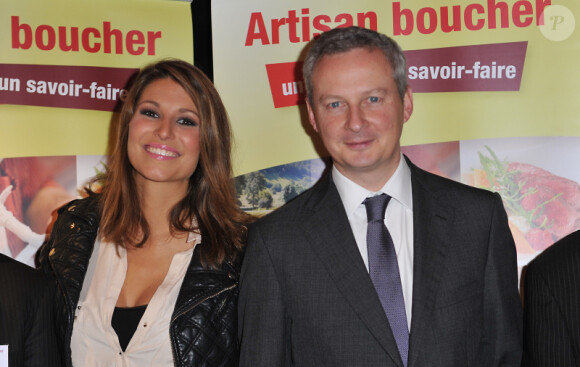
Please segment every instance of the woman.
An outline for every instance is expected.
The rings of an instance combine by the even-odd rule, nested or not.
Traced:
[[[249,217],[237,208],[232,186],[230,152],[230,129],[225,109],[214,87],[201,71],[186,62],[171,60],[157,63],[142,70],[129,91],[121,112],[116,144],[110,156],[107,171],[99,181],[103,185],[100,195],[89,191],[89,198],[74,201],[60,209],[49,240],[43,247],[39,256],[42,268],[53,274],[58,284],[57,302],[60,339],[67,365],[84,366],[237,366],[236,309],[239,264]]]

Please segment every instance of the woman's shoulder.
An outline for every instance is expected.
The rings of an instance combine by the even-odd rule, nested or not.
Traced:
[[[67,212],[74,213],[86,213],[90,214],[94,211],[98,211],[98,208],[100,204],[100,194],[91,194],[90,196],[75,199],[65,204],[58,209],[59,214]]]
[[[58,209],[55,225],[64,221],[77,220],[81,219],[87,221],[91,224],[97,224],[100,217],[100,203],[98,193],[87,197],[73,200],[64,205]]]
[[[100,214],[98,198],[93,195],[86,198],[72,200],[58,209],[52,224],[49,227],[49,232],[47,241],[42,245],[37,254],[37,265],[43,269],[49,257],[56,252],[63,259],[73,258],[72,253],[90,253],[96,237],[98,230]]]
[[[59,208],[52,226],[49,226],[50,240],[56,241],[72,235],[80,235],[93,237],[92,234],[98,231],[100,219],[100,213],[98,197],[92,196],[73,200]]]
[[[202,255],[204,243],[202,242],[195,247],[190,263],[188,267],[188,272],[193,273],[205,273],[211,276],[210,274],[218,275],[238,274],[241,270],[241,265],[243,258],[243,253],[233,258],[225,258],[220,262],[216,264],[211,264],[204,260]]]

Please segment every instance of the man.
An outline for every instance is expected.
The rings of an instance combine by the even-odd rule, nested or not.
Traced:
[[[61,366],[58,351],[53,314],[52,295],[54,289],[51,285],[50,280],[41,273],[0,253],[0,366],[4,367],[3,362],[8,361],[8,367],[30,367],[34,366],[55,367]]]
[[[539,255],[529,264],[525,273],[524,298],[524,366],[537,367],[580,366],[580,229],[563,238]]]
[[[307,105],[310,122],[333,159],[332,173],[319,181],[317,185],[274,213],[259,220],[251,229],[242,273],[239,304],[239,333],[241,340],[241,366],[255,367],[268,366],[519,366],[521,357],[521,308],[517,287],[516,251],[499,195],[469,187],[422,171],[402,156],[399,142],[404,123],[410,118],[413,108],[412,91],[407,85],[405,59],[399,47],[388,37],[362,28],[342,28],[323,33],[309,49],[303,66],[308,95]]]

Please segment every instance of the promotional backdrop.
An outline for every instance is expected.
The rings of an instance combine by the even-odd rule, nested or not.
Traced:
[[[403,152],[422,168],[465,183],[499,192],[503,197],[518,250],[520,267],[556,240],[580,227],[580,165],[576,161],[580,148],[580,114],[578,108],[580,75],[576,61],[580,56],[580,38],[575,26],[575,18],[580,12],[580,3],[576,1],[527,0],[507,1],[494,0],[380,1],[299,1],[217,0],[212,3],[214,78],[230,114],[236,139],[236,181],[240,204],[249,211],[262,214],[280,206],[313,184],[328,166],[319,158],[327,155],[308,122],[304,100],[305,93],[301,65],[308,42],[322,32],[335,27],[355,25],[376,30],[395,39],[405,51],[408,63],[408,78],[414,92],[414,113],[404,127],[402,136]]]
[[[201,13],[193,25],[191,7],[201,10],[210,8],[185,2],[163,1],[104,1],[83,3],[60,0],[49,2],[0,0],[1,18],[0,51],[0,251],[27,263],[42,240],[54,208],[79,194],[78,189],[103,168],[111,124],[128,81],[141,66],[168,56],[193,61],[193,31],[204,40],[202,67],[213,78],[231,117],[235,138],[234,165],[239,203],[244,209],[261,215],[277,208],[311,186],[329,166],[326,151],[307,121],[301,66],[308,42],[324,31],[340,26],[357,25],[377,30],[394,38],[404,49],[408,62],[408,79],[414,91],[414,113],[403,129],[403,152],[424,169],[475,186],[497,191],[502,195],[516,242],[520,267],[559,238],[580,227],[580,166],[575,162],[580,144],[580,114],[577,107],[580,77],[576,67],[580,52],[580,39],[574,22],[580,7],[577,1],[529,0],[472,0],[404,1],[299,1],[212,0],[211,22]]]

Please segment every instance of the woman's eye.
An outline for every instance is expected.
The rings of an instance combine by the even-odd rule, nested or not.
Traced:
[[[141,111],[140,109],[140,114],[145,116],[153,118],[157,118],[158,116],[158,115],[155,111],[147,109],[142,109]]]
[[[197,126],[198,124],[195,120],[188,118],[182,118],[177,120],[178,124],[188,126]]]

